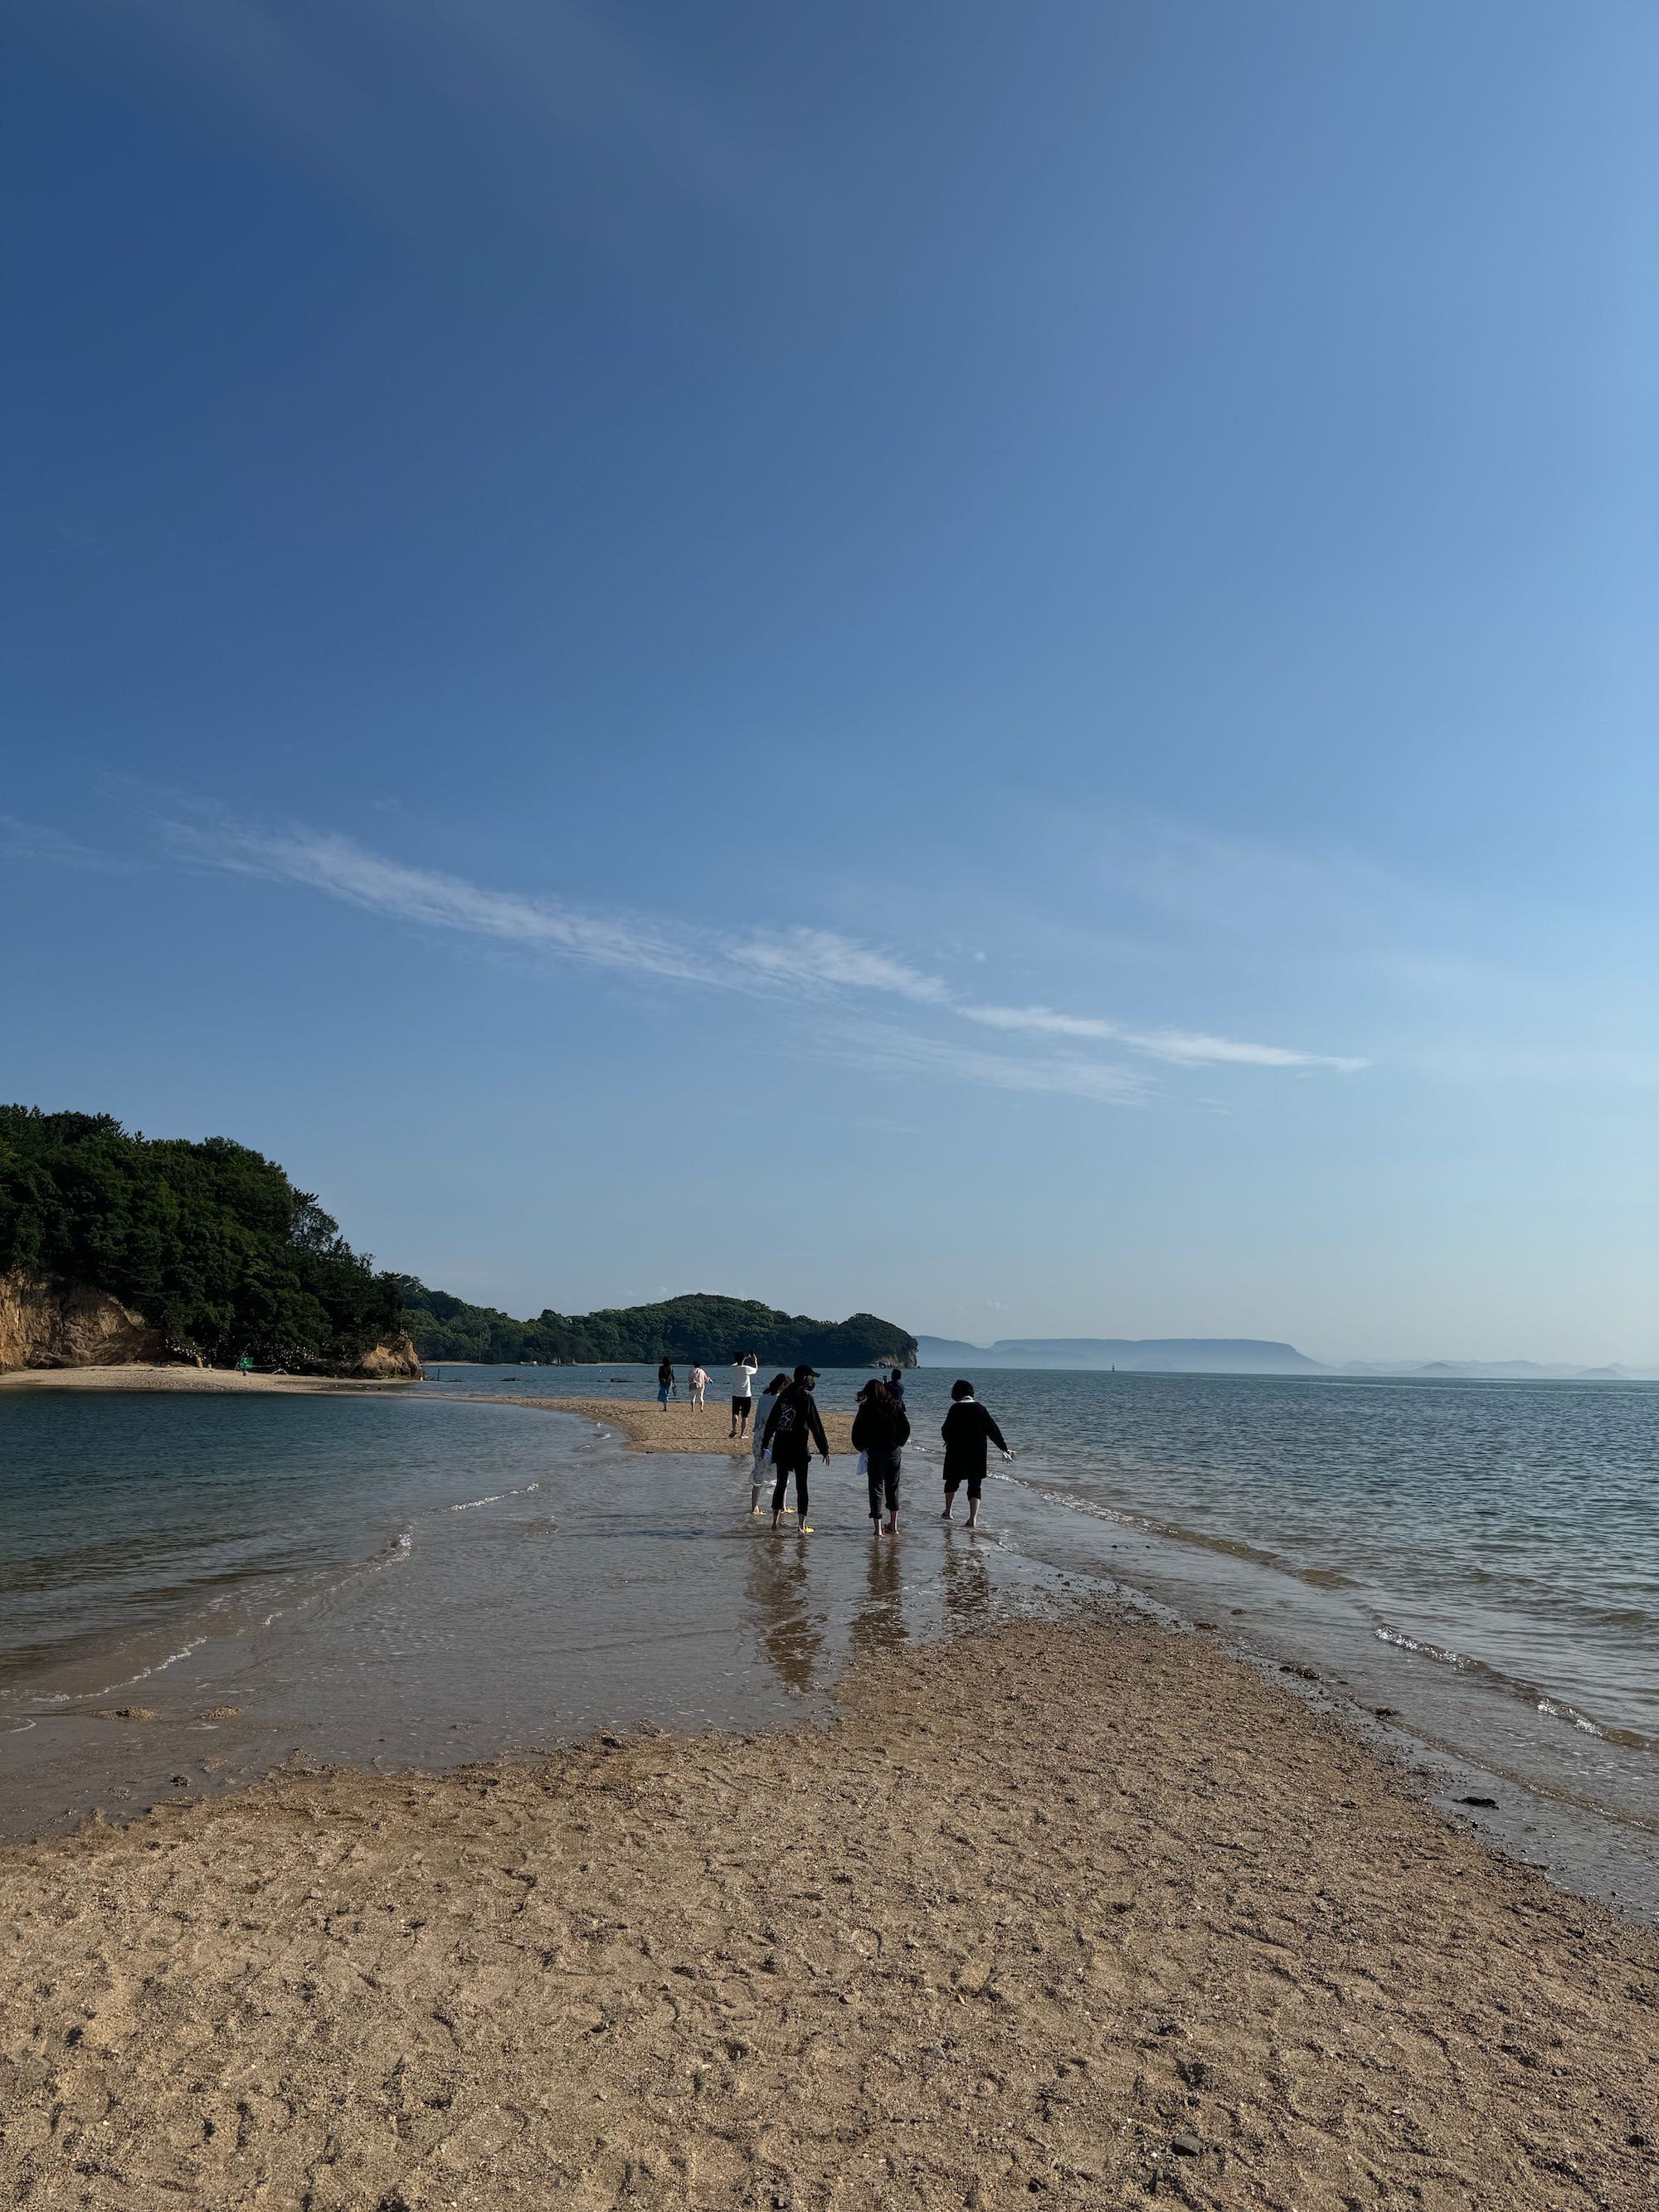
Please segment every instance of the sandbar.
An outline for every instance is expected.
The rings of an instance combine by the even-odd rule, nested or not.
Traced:
[[[774,1734],[599,1738],[555,1757],[428,1778],[288,1768],[242,1794],[0,1853],[0,2202],[25,2208],[161,2206],[715,2208],[1119,2208],[1162,2195],[1187,2206],[1328,2212],[1402,2203],[1450,2212],[1649,2212],[1659,2196],[1654,2114],[1659,1951],[1649,1934],[1498,1857],[1419,1799],[1405,1771],[1202,1638],[1093,1607],[865,1659],[832,1724]]]
[[[710,1401],[699,1411],[684,1400],[672,1401],[665,1409],[653,1400],[577,1397],[504,1396],[490,1393],[487,1401],[513,1403],[544,1410],[576,1413],[619,1431],[634,1449],[683,1455],[705,1453],[752,1455],[752,1431],[742,1440],[730,1436],[730,1402]],[[851,1416],[820,1407],[831,1453],[848,1453],[851,1449]],[[763,1425],[770,1408],[770,1400],[756,1401]]]
[[[253,1393],[263,1392],[315,1393],[382,1390],[404,1384],[410,1377],[341,1378],[241,1372],[181,1364],[177,1365],[127,1364],[45,1369],[15,1369],[0,1371],[0,1389],[42,1389],[59,1390],[96,1390],[100,1389]]]

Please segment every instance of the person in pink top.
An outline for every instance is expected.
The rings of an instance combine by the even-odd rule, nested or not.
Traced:
[[[690,1405],[695,1409],[701,1410],[704,1404],[704,1396],[708,1379],[707,1373],[699,1364],[694,1364],[688,1376]]]

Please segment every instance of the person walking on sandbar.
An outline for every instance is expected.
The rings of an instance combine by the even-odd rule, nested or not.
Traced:
[[[752,1423],[751,1516],[759,1513],[765,1450],[764,1432],[766,1423],[757,1408]],[[774,1401],[789,1387],[788,1377],[780,1371],[765,1388],[763,1397]]]
[[[944,1480],[945,1504],[940,1518],[951,1521],[957,1490],[966,1482],[969,1510],[966,1526],[971,1529],[978,1526],[981,1491],[987,1468],[988,1441],[994,1443],[1006,1462],[1014,1457],[993,1416],[975,1401],[972,1382],[962,1378],[951,1385],[951,1405],[940,1428],[945,1444]]]
[[[804,1363],[794,1367],[793,1382],[775,1399],[763,1432],[763,1445],[770,1450],[775,1474],[772,1504],[774,1533],[781,1528],[788,1478],[793,1474],[795,1482],[799,1534],[813,1533],[808,1522],[808,1468],[814,1445],[827,1467],[830,1455],[822,1420],[812,1394],[818,1371]]]
[[[732,1364],[731,1438],[741,1438],[746,1434],[753,1410],[753,1379],[758,1369],[757,1357],[751,1352],[738,1357]]]
[[[695,1409],[701,1410],[704,1404],[704,1396],[708,1378],[707,1374],[699,1363],[695,1362],[687,1375],[690,1405]]]
[[[877,1533],[896,1536],[898,1532],[898,1496],[902,1448],[910,1437],[910,1425],[902,1402],[896,1401],[884,1382],[872,1382],[864,1385],[852,1428],[852,1444],[865,1455],[870,1516]],[[884,1501],[888,1516],[884,1527],[882,1514]]]
[[[666,1413],[671,1395],[678,1395],[678,1388],[675,1370],[670,1359],[665,1355],[659,1364],[657,1379],[659,1403]]]

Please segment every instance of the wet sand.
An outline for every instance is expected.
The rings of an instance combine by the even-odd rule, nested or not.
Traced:
[[[712,1396],[701,1410],[691,1407],[684,1399],[672,1401],[665,1409],[653,1400],[576,1397],[508,1396],[490,1393],[489,1403],[512,1403],[544,1410],[575,1413],[618,1431],[635,1449],[678,1454],[726,1453],[732,1455],[752,1455],[752,1431],[742,1440],[730,1436],[730,1397],[716,1404]],[[820,1408],[831,1454],[845,1454],[851,1450],[851,1416]],[[771,1401],[756,1400],[762,1425],[770,1410]]]
[[[428,1778],[288,1770],[240,1796],[0,1854],[0,2202],[21,2206],[504,2206],[779,2208],[1127,2206],[1159,2193],[1189,2205],[1235,2208],[1650,2208],[1659,2189],[1654,2109],[1659,1954],[1650,1936],[1492,1855],[1420,1802],[1402,1771],[1206,1640],[1094,1610],[864,1660],[831,1726],[768,1735],[601,1739],[552,1759]]]
[[[307,1394],[381,1390],[401,1386],[408,1378],[341,1379],[268,1374],[242,1374],[234,1370],[202,1369],[185,1364],[164,1366],[129,1364],[59,1369],[15,1369],[0,1372],[0,1388],[64,1390],[134,1390],[255,1393],[282,1392]]]

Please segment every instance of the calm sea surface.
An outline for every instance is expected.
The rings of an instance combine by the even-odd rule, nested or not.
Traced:
[[[447,1394],[650,1395],[643,1369],[443,1369],[422,1387],[367,1397],[0,1392],[0,1815],[14,1828],[236,1778],[289,1752],[386,1764],[445,1763],[546,1742],[611,1722],[750,1725],[799,1714],[864,1654],[997,1614],[1104,1590],[1206,1623],[1262,1662],[1305,1664],[1350,1709],[1387,1707],[1418,1756],[1469,1760],[1528,1794],[1499,1811],[1505,1841],[1577,1877],[1659,1907],[1659,1387],[984,1372],[975,1379],[1019,1455],[988,1483],[982,1537],[939,1524],[938,1432],[951,1376],[922,1370],[908,1379],[915,1440],[905,1461],[906,1528],[896,1545],[872,1545],[851,1461],[814,1473],[812,1539],[775,1540],[747,1518],[748,1472],[718,1458],[641,1457],[592,1423]],[[832,1372],[819,1385],[824,1404],[849,1407],[864,1373]]]

